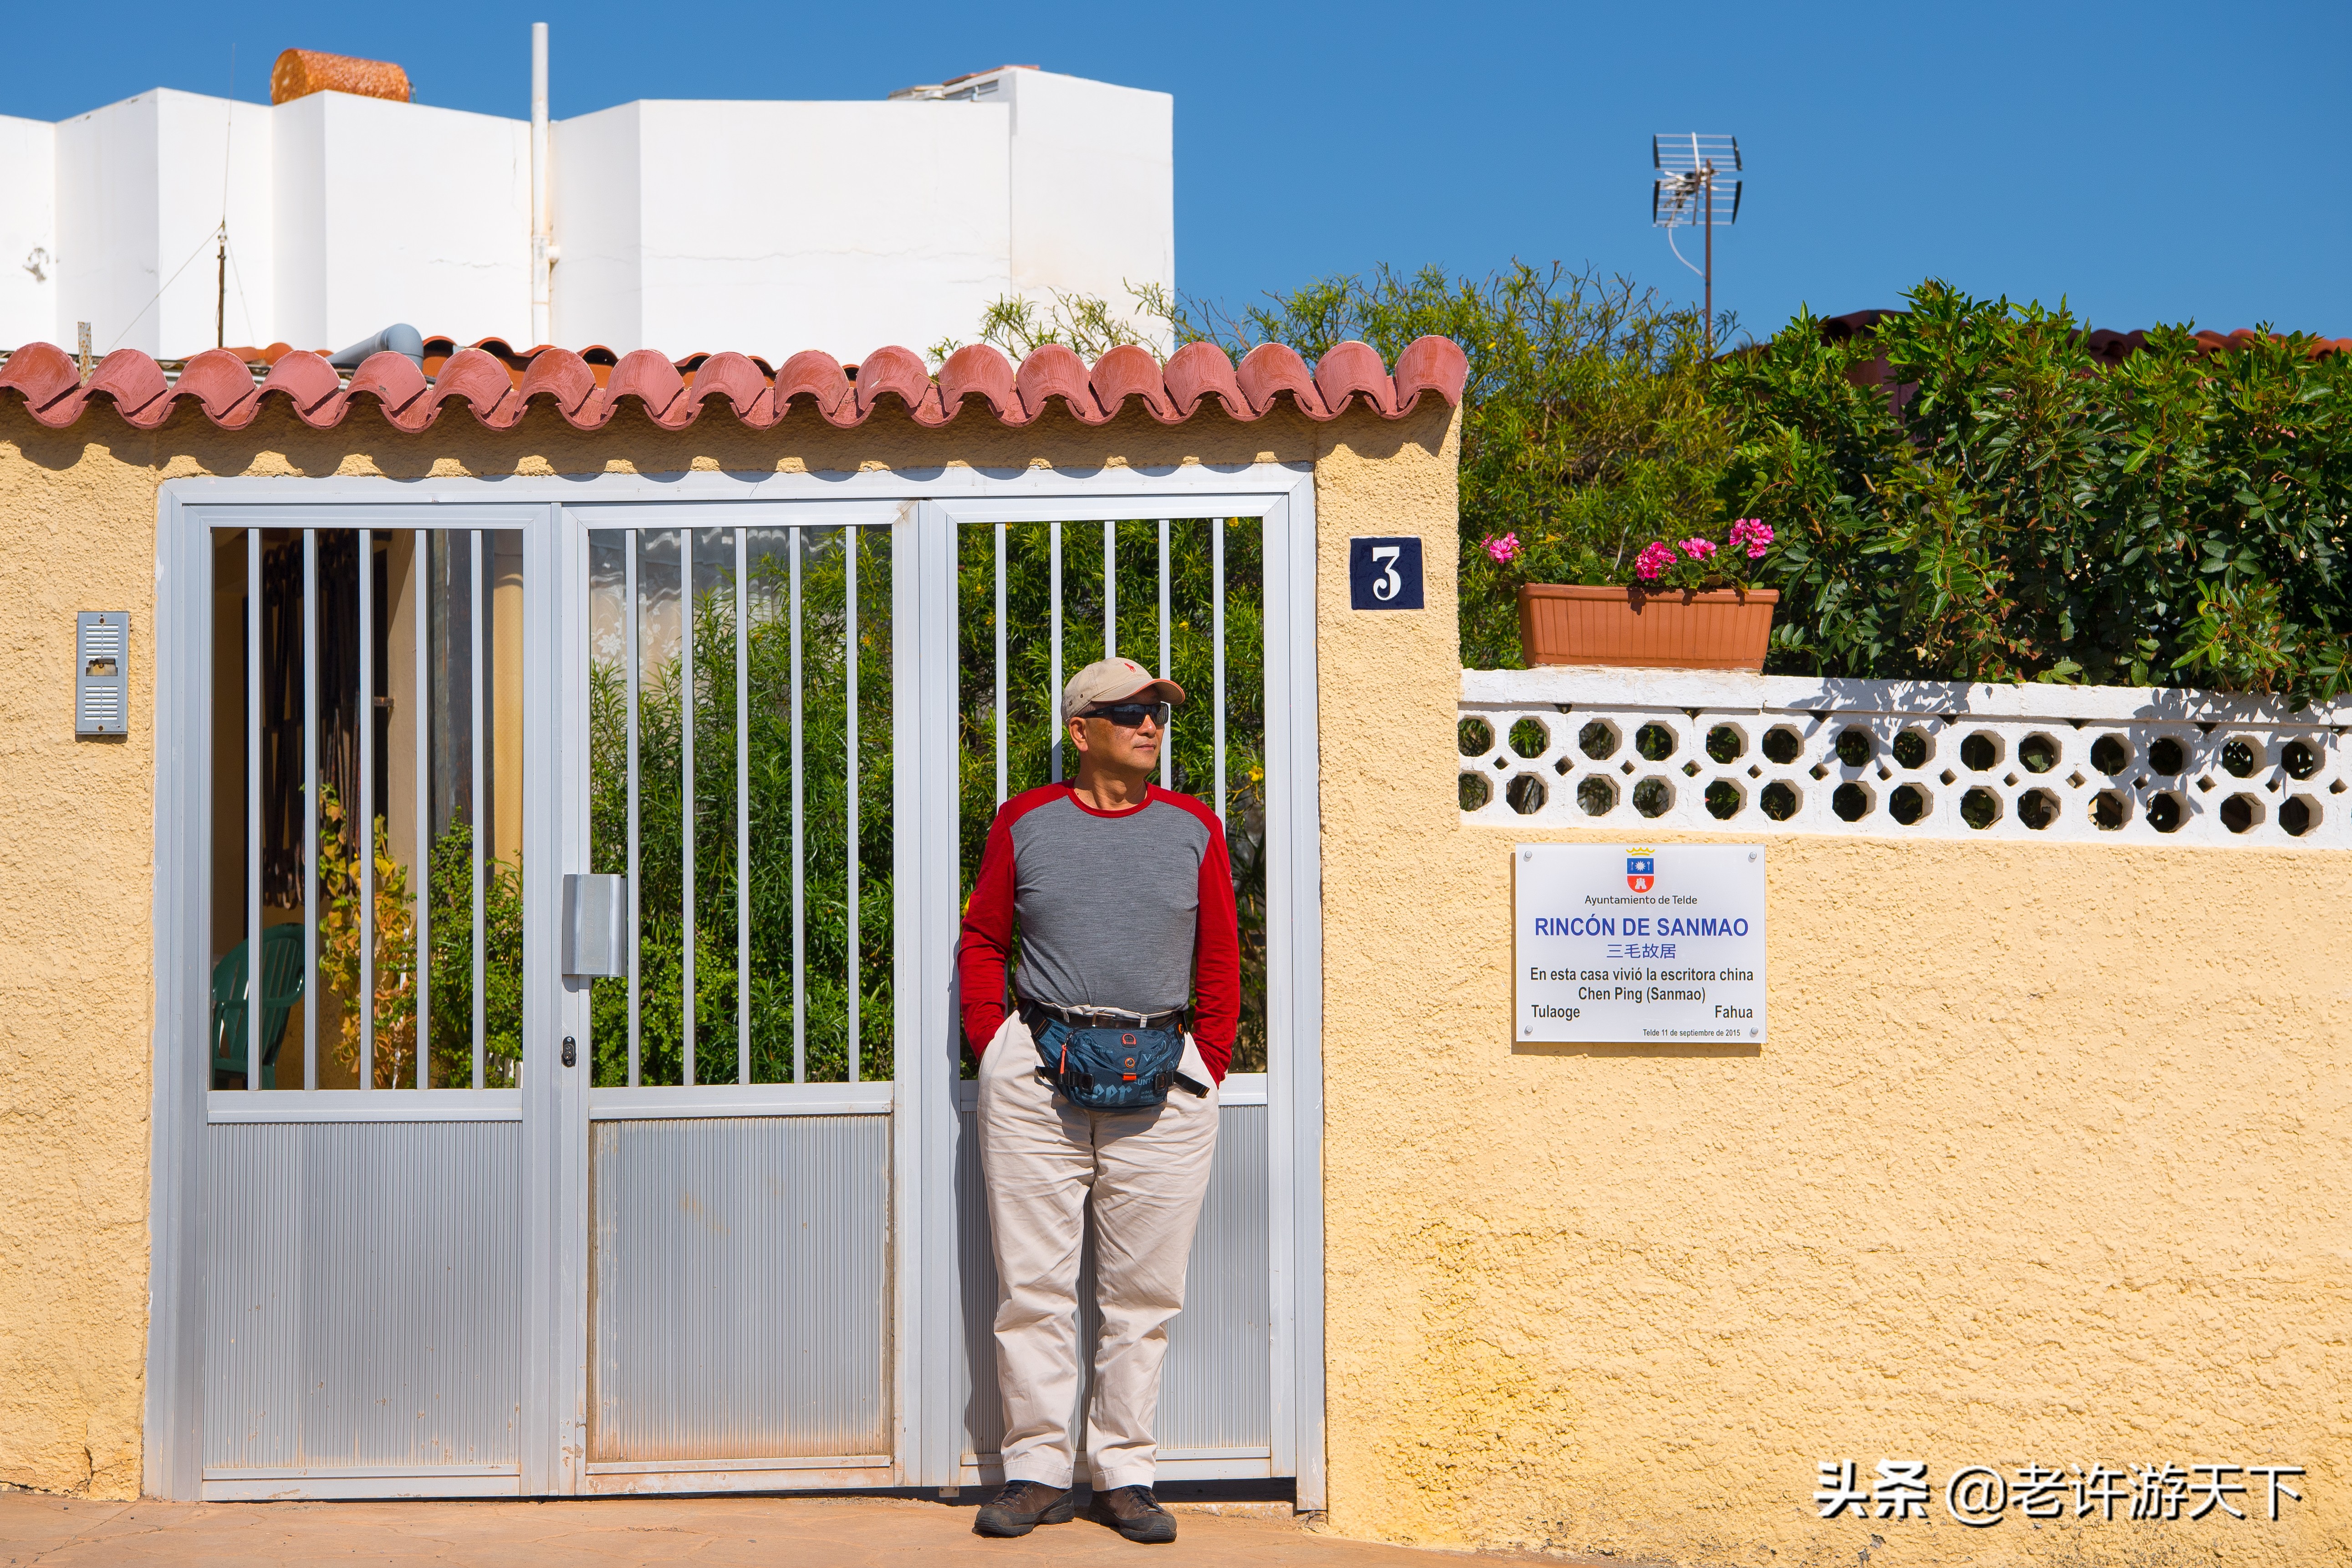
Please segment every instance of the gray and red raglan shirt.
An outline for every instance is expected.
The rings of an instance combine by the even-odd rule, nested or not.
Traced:
[[[1111,813],[1083,805],[1066,782],[1029,790],[1004,803],[992,824],[962,925],[959,966],[962,1026],[976,1053],[985,1050],[1008,1012],[1005,973],[1018,919],[1021,953],[1013,988],[1022,998],[1069,1007],[1100,1007],[1152,1015],[1192,1004],[1192,1034],[1205,1068],[1222,1082],[1231,1058],[1240,1003],[1239,946],[1235,904],[1226,843],[1218,818],[1198,800],[1153,786],[1141,805]]]

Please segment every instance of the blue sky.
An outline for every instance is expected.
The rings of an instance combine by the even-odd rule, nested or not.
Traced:
[[[1749,168],[1740,224],[1718,236],[1717,300],[1764,331],[1806,303],[1822,314],[1886,304],[1929,274],[1979,293],[2068,301],[2094,326],[2186,320],[2225,329],[2262,322],[2351,336],[2352,97],[2340,83],[2352,47],[2352,4],[1854,5],[933,5],[478,4],[28,6],[12,16],[0,112],[54,120],[159,85],[236,96],[266,100],[268,63],[289,45],[394,59],[408,68],[425,102],[520,116],[528,111],[528,22],[553,24],[553,111],[565,117],[638,98],[874,98],[899,86],[1013,60],[1172,92],[1177,100],[1178,280],[1186,292],[1227,302],[1381,262],[1484,272],[1518,257],[1623,272],[1685,299],[1698,290],[1648,224],[1649,134],[1676,129],[1738,133]]]

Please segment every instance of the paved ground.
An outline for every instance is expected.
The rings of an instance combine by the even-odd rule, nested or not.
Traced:
[[[1176,1504],[1181,1537],[1172,1547],[1139,1547],[1082,1518],[1010,1542],[982,1540],[971,1533],[974,1507],[885,1499],[621,1499],[540,1502],[294,1502],[251,1504],[105,1503],[20,1492],[0,1492],[0,1565],[10,1568],[96,1565],[319,1564],[458,1565],[534,1568],[543,1565],[689,1564],[852,1568],[919,1562],[927,1568],[1021,1564],[1215,1564],[1224,1568],[1440,1568],[1463,1557],[1342,1540],[1302,1527],[1285,1504]]]

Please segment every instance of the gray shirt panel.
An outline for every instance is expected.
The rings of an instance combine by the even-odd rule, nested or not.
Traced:
[[[1182,807],[1155,799],[1138,810],[1111,817],[1090,814],[1067,796],[1022,815],[1011,826],[1021,948],[1013,988],[1023,997],[1075,1007],[1106,1007],[1151,1014],[1185,1006],[1191,998],[1202,865],[1211,842],[1208,826]]]

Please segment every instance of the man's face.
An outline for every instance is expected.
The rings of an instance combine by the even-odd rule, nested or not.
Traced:
[[[1147,773],[1156,766],[1164,735],[1156,713],[1147,705],[1141,724],[1129,728],[1114,723],[1110,719],[1094,714],[1076,716],[1069,723],[1075,747],[1097,763],[1132,773]]]

